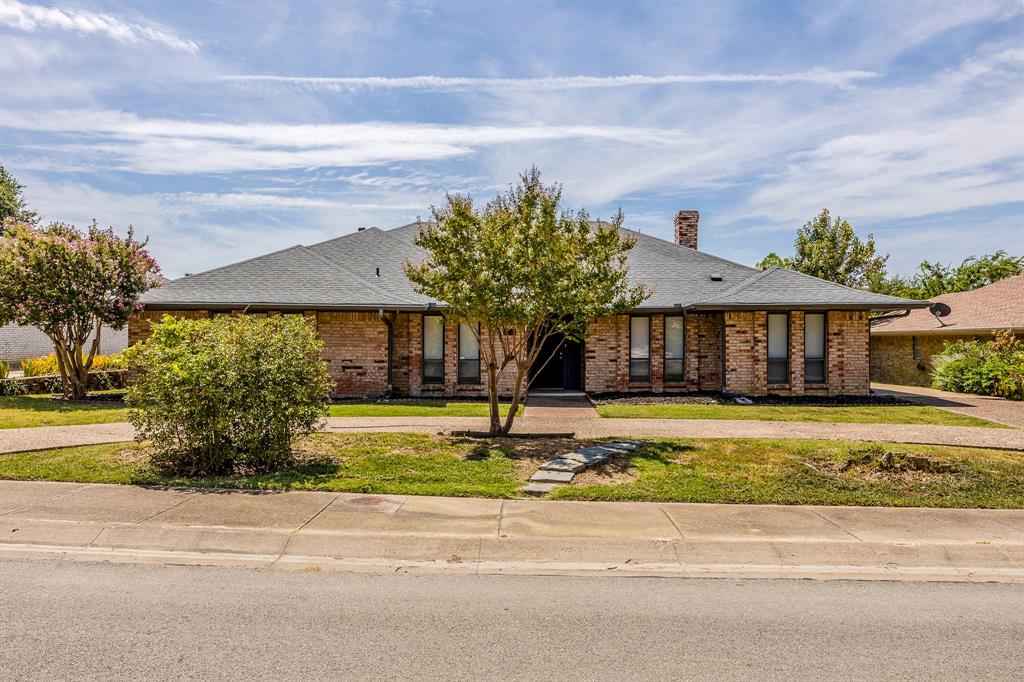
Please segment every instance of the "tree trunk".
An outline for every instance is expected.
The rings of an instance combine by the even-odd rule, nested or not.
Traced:
[[[488,386],[489,414],[490,421],[489,430],[489,434],[493,436],[501,434],[501,422],[499,409],[498,392],[498,373],[495,367],[488,365],[486,369]]]
[[[516,374],[512,399],[504,424],[501,428],[501,434],[506,435],[510,432],[519,406],[521,401],[522,394],[523,380],[527,372],[524,363],[517,361]]]

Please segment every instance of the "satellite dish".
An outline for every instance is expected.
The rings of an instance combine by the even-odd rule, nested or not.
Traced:
[[[941,318],[947,316],[951,313],[951,309],[946,303],[936,302],[929,306],[928,310],[937,320],[941,326],[947,326],[942,322]]]

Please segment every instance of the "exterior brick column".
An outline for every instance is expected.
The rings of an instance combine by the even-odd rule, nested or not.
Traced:
[[[804,358],[805,352],[804,311],[792,311],[790,315],[790,346],[789,350],[790,358],[790,395],[803,395],[805,390],[805,367]]]
[[[650,344],[649,348],[650,356],[650,390],[655,393],[660,393],[664,391],[664,315],[650,315]]]

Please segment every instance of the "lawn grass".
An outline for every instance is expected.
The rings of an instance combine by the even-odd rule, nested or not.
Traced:
[[[50,394],[9,397],[0,397],[0,428],[14,428],[122,422],[127,420],[127,408],[122,404],[114,402],[100,403],[70,403],[52,399]],[[488,403],[482,402],[431,400],[403,401],[389,403],[367,402],[355,402],[333,403],[329,406],[329,415],[340,417],[392,417],[415,416],[464,417],[488,417]],[[507,414],[508,404],[501,404],[501,415]]]
[[[186,478],[164,474],[151,466],[144,447],[136,443],[105,444],[0,455],[0,479],[67,481],[95,483],[183,485],[187,486],[273,490],[309,490],[393,494],[494,497],[515,497],[519,486],[515,460],[504,455],[512,452],[510,447],[487,448],[487,444],[423,434],[401,433],[366,433],[362,434],[317,434],[302,444],[299,460],[293,467],[266,474],[243,474],[202,478]]]
[[[596,406],[600,417],[668,419],[747,420],[772,421],[829,422],[932,425],[975,426],[997,428],[1007,428],[1001,424],[928,406],[912,405],[886,406],[827,406],[783,405],[694,404],[690,403],[631,404],[608,403]]]
[[[127,420],[127,410],[121,403],[113,402],[68,403],[60,400],[53,400],[49,394],[6,397],[0,397],[0,429],[11,428],[72,425],[121,422]]]
[[[624,483],[565,486],[556,490],[552,497],[565,500],[585,500],[840,505],[1024,508],[1024,452],[944,446],[812,440],[752,439],[667,439],[648,442],[644,448],[628,457],[635,480]],[[934,461],[953,465],[953,472],[938,474],[918,472],[899,473],[883,472],[871,465],[840,473],[835,469],[851,457],[884,451],[925,456]]]
[[[832,441],[758,439],[660,439],[647,441],[636,453],[613,458],[609,463],[580,477],[580,483],[556,488],[553,499],[582,500],[893,506],[1024,508],[1024,452],[957,447]],[[523,440],[487,441],[408,433],[363,433],[359,434],[318,434],[302,444],[300,460],[292,467],[272,473],[192,479],[166,475],[150,466],[145,447],[134,443],[109,444],[0,455],[0,479],[43,480],[127,484],[152,484],[251,489],[340,491],[366,493],[512,498],[521,495],[522,485],[544,460],[567,449],[567,441]],[[916,454],[954,467],[950,473],[893,473],[866,466],[839,473],[837,465],[870,451]]]

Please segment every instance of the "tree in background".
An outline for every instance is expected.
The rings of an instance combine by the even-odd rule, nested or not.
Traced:
[[[956,267],[939,263],[923,261],[914,275],[906,278],[896,276],[886,282],[887,293],[912,298],[929,299],[942,294],[973,290],[1024,272],[1024,257],[1011,256],[1001,249],[992,254],[979,257],[972,256],[964,260]]]
[[[895,276],[889,277],[886,272],[886,263],[889,256],[876,256],[873,235],[869,234],[866,241],[860,241],[849,222],[838,217],[832,220],[828,210],[824,209],[816,218],[808,222],[798,231],[795,243],[795,255],[783,258],[773,251],[755,266],[759,268],[783,267],[848,286],[878,293],[913,299],[928,299],[946,293],[973,290],[1024,271],[1024,257],[1011,256],[1001,250],[993,254],[966,258],[958,267],[923,261],[915,274],[908,277]]]
[[[23,186],[0,164],[0,234],[3,234],[6,224],[11,220],[35,226],[38,222],[38,214],[28,209],[22,195]]]
[[[523,396],[530,367],[551,358],[538,358],[545,343],[552,335],[562,334],[568,339],[584,341],[593,319],[632,309],[650,295],[643,286],[627,283],[626,256],[636,239],[619,231],[624,216],[619,212],[611,223],[593,225],[585,211],[560,211],[561,186],[542,184],[540,172],[534,167],[520,176],[519,183],[477,211],[470,196],[447,195],[444,206],[431,208],[433,222],[423,225],[415,242],[429,254],[425,263],[406,265],[406,274],[420,293],[442,302],[447,322],[468,323],[480,346],[481,362],[485,370],[490,407],[490,434],[508,434]],[[515,373],[512,400],[505,422],[501,422],[498,406],[499,380],[512,365]]]
[[[70,224],[54,223],[41,230],[27,224],[10,222],[6,233],[0,237],[0,324],[13,323],[40,328],[53,342],[66,397],[81,399],[87,395],[89,370],[99,349],[102,324],[121,330],[140,307],[139,296],[159,282],[159,269],[144,247],[146,243],[135,240],[131,228],[125,238],[117,237],[111,228],[101,230],[94,222],[85,234]],[[90,334],[94,338],[86,350]]]
[[[876,256],[874,237],[870,233],[864,242],[858,237],[849,222],[839,217],[832,219],[828,209],[823,209],[821,213],[798,230],[794,246],[796,251],[792,257],[782,258],[773,253],[757,265],[762,268],[776,266],[783,267],[854,288],[868,288],[884,279],[887,256]]]

